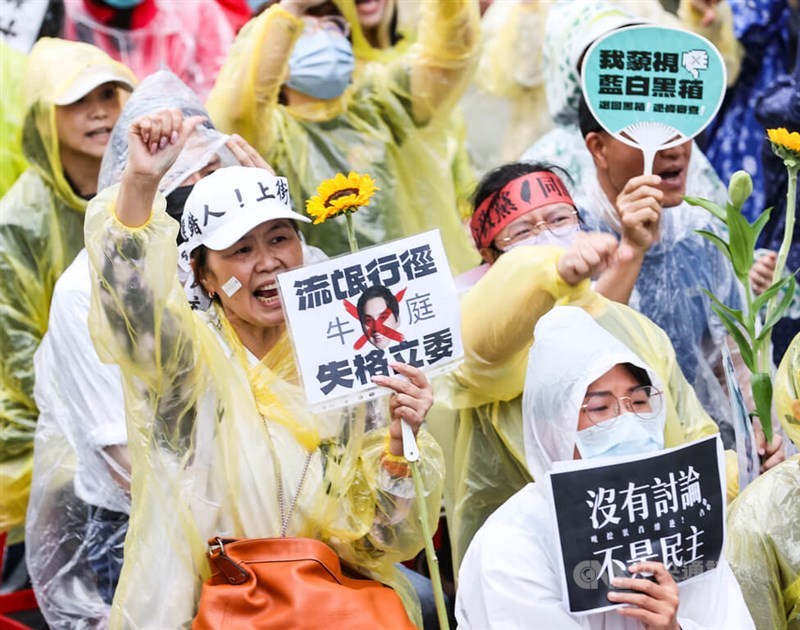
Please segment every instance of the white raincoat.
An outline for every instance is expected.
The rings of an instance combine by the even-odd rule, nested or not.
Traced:
[[[643,627],[640,622],[622,617],[613,611],[580,617],[569,614],[566,610],[559,571],[558,539],[547,498],[541,486],[531,482],[494,513],[473,539],[461,567],[456,612],[460,628],[573,628],[622,629]],[[534,478],[543,479],[553,462],[572,458],[580,406],[588,385],[618,363],[632,363],[647,370],[654,385],[662,389],[661,378],[638,355],[602,327],[583,309],[566,306],[556,308],[540,320],[535,329],[535,342],[530,351],[523,403],[526,460]],[[715,570],[681,587],[677,621],[684,630],[695,628],[752,628],[753,624],[737,584],[727,564],[723,560]],[[663,391],[667,415],[677,403],[668,385]]]

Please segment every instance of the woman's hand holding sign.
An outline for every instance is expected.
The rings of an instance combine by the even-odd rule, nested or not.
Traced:
[[[433,404],[433,395],[432,388],[425,374],[418,368],[400,363],[390,363],[390,367],[401,376],[393,377],[378,375],[372,377],[373,382],[377,385],[394,390],[389,402],[390,412],[392,420],[389,431],[390,437],[390,451],[392,455],[403,456],[403,447],[401,421],[405,421],[411,428],[415,436],[425,419],[426,414]]]
[[[633,573],[651,573],[655,579],[617,577],[612,579],[612,585],[619,589],[628,589],[634,592],[612,591],[608,593],[608,600],[615,604],[629,604],[630,607],[616,609],[618,614],[638,620],[649,630],[679,630],[677,615],[679,600],[679,587],[661,562],[640,562],[630,566],[629,571]]]

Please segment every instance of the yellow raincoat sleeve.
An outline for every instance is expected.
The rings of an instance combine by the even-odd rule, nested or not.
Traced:
[[[289,13],[279,5],[275,5],[245,25],[239,33],[219,74],[214,87],[209,96],[206,106],[216,126],[224,132],[240,134],[261,153],[266,155],[275,141],[276,128],[273,123],[273,112],[278,108],[278,95],[287,75],[289,59],[296,41],[302,33],[303,21]]]
[[[588,290],[588,281],[574,287],[567,284],[558,273],[556,266],[562,250],[554,247],[523,247],[514,249],[500,257],[477,284],[463,296],[461,304],[463,341],[465,353],[464,363],[455,374],[457,379],[473,398],[471,406],[497,400],[509,400],[521,394],[527,365],[527,356],[532,340],[533,328],[540,317],[552,308],[558,299],[581,295]]]
[[[800,512],[800,456],[794,456],[753,481],[731,505],[728,514],[725,554],[738,581],[754,622],[759,630],[787,629],[800,630],[800,530],[797,525]],[[796,444],[800,445],[800,335],[796,335],[786,352],[774,380],[774,397],[777,414],[788,437]]]
[[[438,0],[422,4],[417,41],[409,51],[410,63],[410,97],[412,105],[412,115],[417,124],[422,125],[442,111],[450,111],[462,94],[478,60],[480,36],[480,21],[477,3],[470,0]],[[400,58],[394,65],[401,68],[408,62]]]

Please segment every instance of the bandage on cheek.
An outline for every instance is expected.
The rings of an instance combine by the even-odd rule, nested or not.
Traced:
[[[242,286],[241,282],[234,275],[222,285],[221,290],[225,293],[228,298],[232,297]]]

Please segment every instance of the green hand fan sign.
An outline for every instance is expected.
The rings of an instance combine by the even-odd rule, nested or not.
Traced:
[[[720,107],[725,91],[726,75],[724,63],[718,50],[706,39],[688,31],[647,25],[641,25],[615,30],[597,40],[587,51],[582,70],[583,93],[589,109],[603,128],[622,142],[641,149],[645,156],[645,174],[651,174],[655,152],[683,143],[699,134],[711,121]]]

